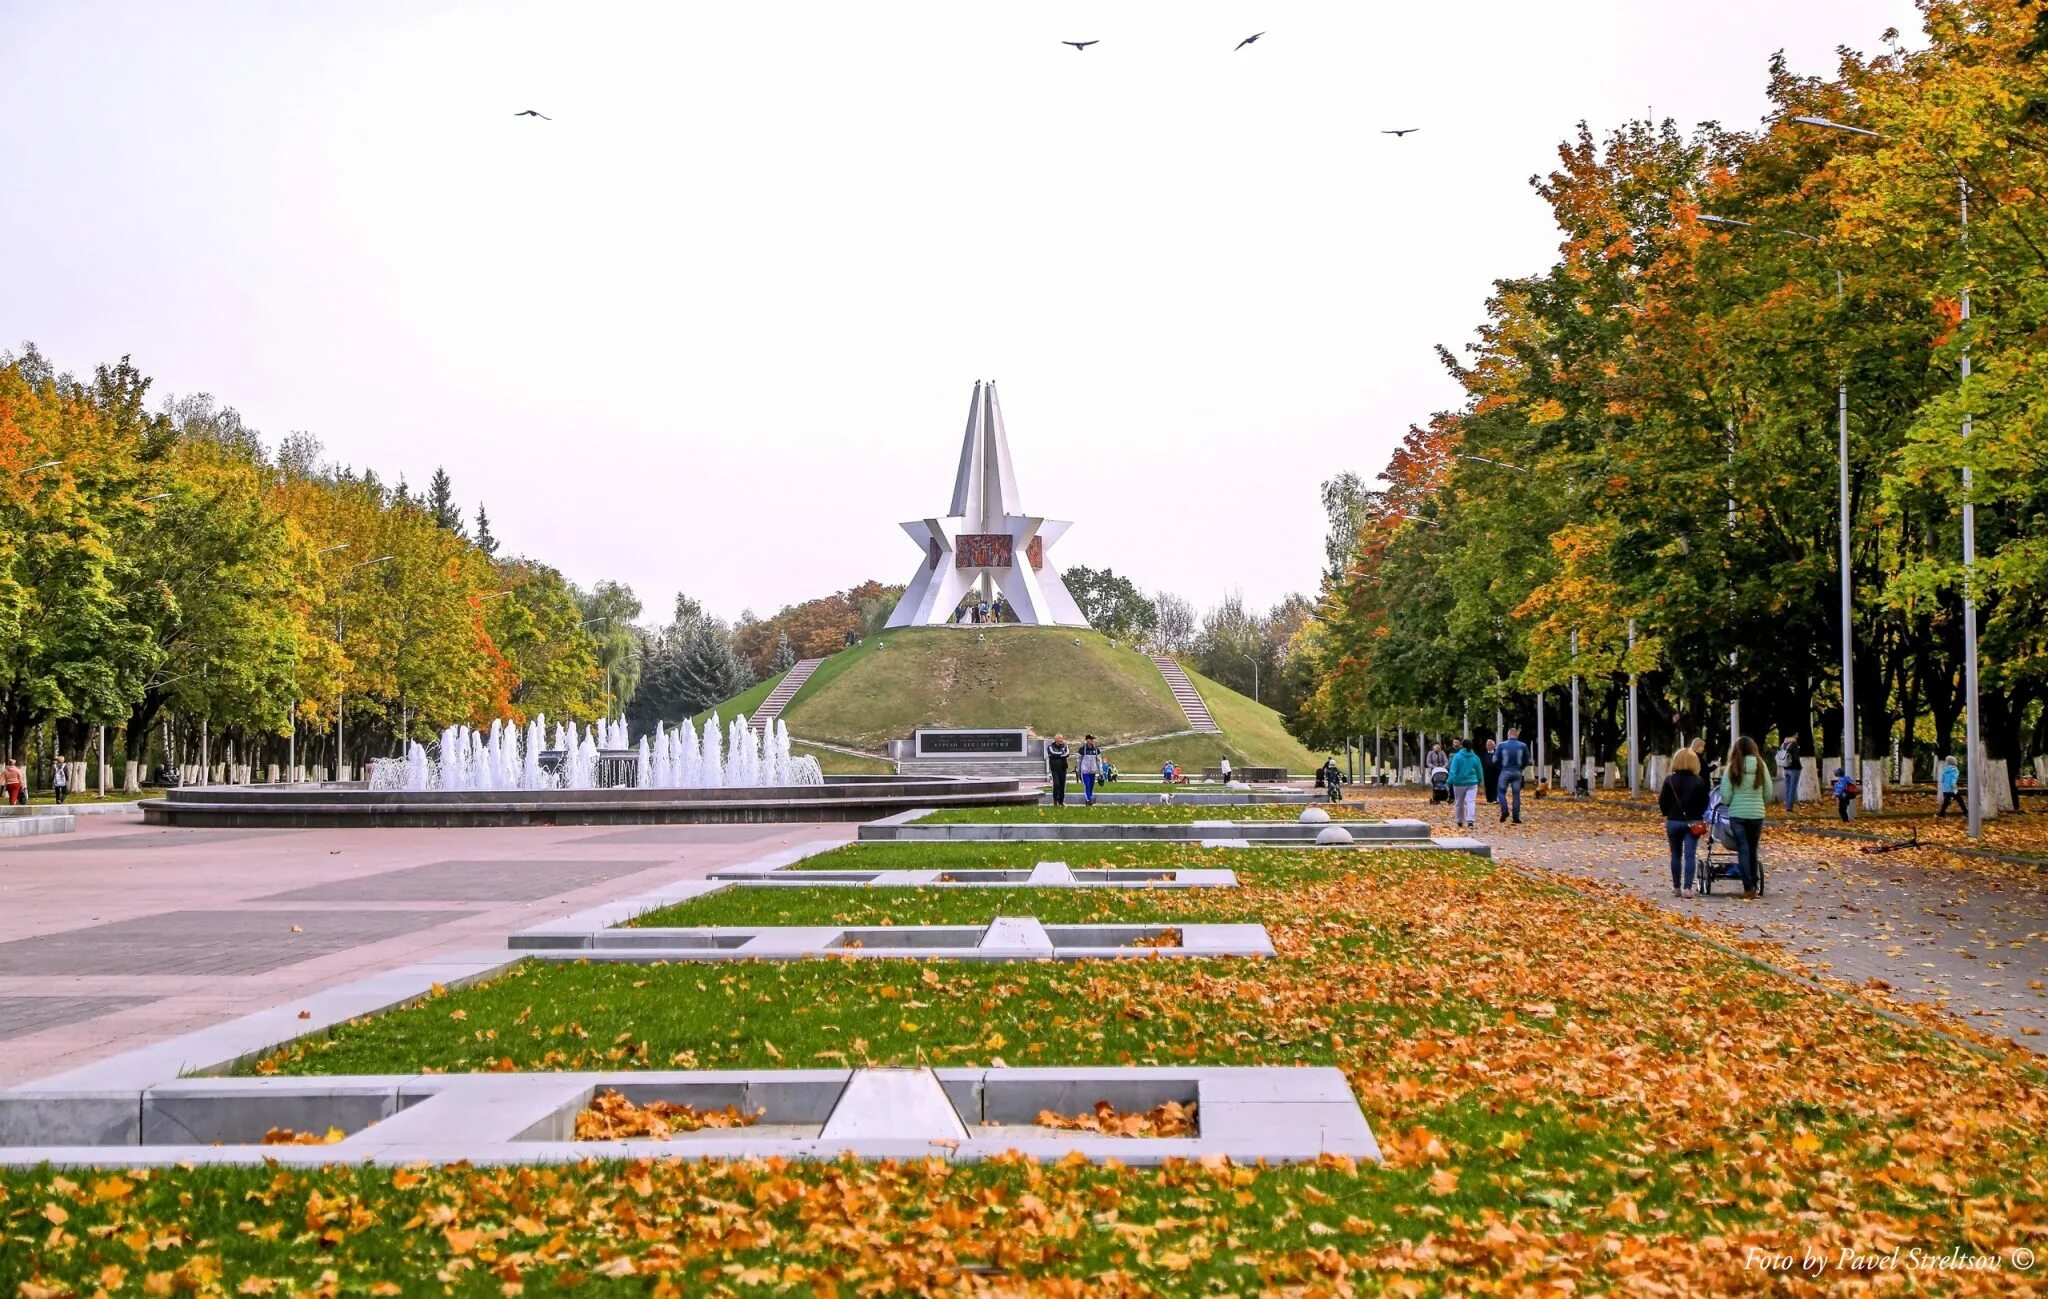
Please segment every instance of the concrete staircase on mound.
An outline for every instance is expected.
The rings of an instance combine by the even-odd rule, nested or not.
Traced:
[[[1151,656],[1151,660],[1159,670],[1193,730],[1205,734],[1221,734],[1221,729],[1215,722],[1206,705],[1177,661],[1167,656]]]
[[[772,724],[794,696],[824,661],[822,656],[799,661],[789,669],[783,679],[767,697],[748,720],[749,729],[763,731]]]

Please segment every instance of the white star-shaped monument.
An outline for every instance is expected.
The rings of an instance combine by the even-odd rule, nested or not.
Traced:
[[[1066,521],[1026,515],[1020,506],[995,385],[992,381],[975,385],[949,512],[944,516],[906,522],[901,525],[925,556],[886,625],[896,627],[953,624],[963,600],[994,601],[999,594],[1015,621],[1026,625],[1088,626],[1050,556],[1051,548],[1071,525]]]

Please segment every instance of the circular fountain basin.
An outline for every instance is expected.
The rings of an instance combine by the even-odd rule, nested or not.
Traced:
[[[827,776],[823,785],[770,787],[561,789],[521,791],[372,791],[361,784],[201,786],[177,789],[140,804],[147,824],[213,828],[458,827],[868,821],[913,809],[1036,805],[1040,791],[1011,779],[910,776]]]

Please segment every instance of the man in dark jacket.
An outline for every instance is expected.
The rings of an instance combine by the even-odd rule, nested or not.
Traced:
[[[1051,784],[1053,806],[1064,806],[1067,775],[1070,750],[1062,734],[1056,734],[1046,747],[1045,753]]]
[[[1486,802],[1495,803],[1498,799],[1498,786],[1501,767],[1498,756],[1498,743],[1496,739],[1490,738],[1485,741],[1481,754],[1483,774],[1481,785]]]
[[[1501,821],[1513,820],[1518,825],[1521,821],[1521,797],[1524,781],[1524,770],[1527,763],[1527,747],[1519,737],[1519,728],[1509,727],[1507,738],[1497,747],[1496,756],[1499,768],[1498,783],[1498,797]]]

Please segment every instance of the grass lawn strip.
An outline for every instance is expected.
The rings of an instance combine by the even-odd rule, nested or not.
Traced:
[[[866,888],[838,887],[733,888],[636,916],[629,927],[960,925],[985,924],[999,916],[1030,916],[1046,924],[1128,924],[1170,920],[1181,923],[1257,923],[1257,905],[1227,889],[1000,888]]]
[[[1062,862],[1074,869],[1126,868],[1148,870],[1199,869],[1236,869],[1246,864],[1242,849],[1207,848],[1194,841],[1153,843],[1106,840],[1101,841],[875,842],[855,843],[802,859],[781,874],[785,877],[799,871],[950,870],[981,869],[1028,870],[1038,862]],[[1275,858],[1267,869],[1283,869]],[[1312,858],[1313,853],[1299,852],[1292,855]]]
[[[1386,1167],[1251,1170],[1216,1163],[1148,1172],[1076,1165],[589,1164],[553,1169],[197,1169],[106,1175],[0,1174],[0,1228],[27,1248],[0,1249],[0,1294],[205,1289],[278,1278],[329,1294],[399,1278],[451,1293],[551,1293],[614,1274],[653,1294],[962,1287],[992,1280],[1024,1290],[1191,1293],[1296,1288],[1425,1294],[1452,1286],[1519,1292],[1568,1274],[1579,1291],[1733,1292],[1767,1284],[1742,1266],[1748,1250],[1959,1248],[1974,1255],[2037,1247],[2048,1224],[2048,1081],[2031,1058],[1986,1059],[1693,941],[1644,904],[1589,899],[1469,857],[1426,852],[1321,854],[1251,849],[1225,852],[1281,953],[1252,973],[1224,961],[968,967],[910,962],[684,967],[537,966],[336,1031],[325,1049],[299,1048],[267,1065],[289,1073],[441,1068],[802,1066],[865,1060],[943,1064],[1334,1063],[1345,1069],[1387,1155]],[[2011,1271],[1929,1278],[1954,1293],[2013,1293]],[[927,864],[982,865],[985,846],[873,845],[919,849]]]
[[[1049,805],[940,809],[916,820],[915,824],[1091,823],[1126,824],[1158,823],[1179,824],[1206,821],[1298,822],[1304,805],[1277,804],[1207,805],[1190,803],[1082,804],[1077,797],[1061,808]],[[1380,819],[1356,805],[1320,805],[1333,820],[1376,821]]]

